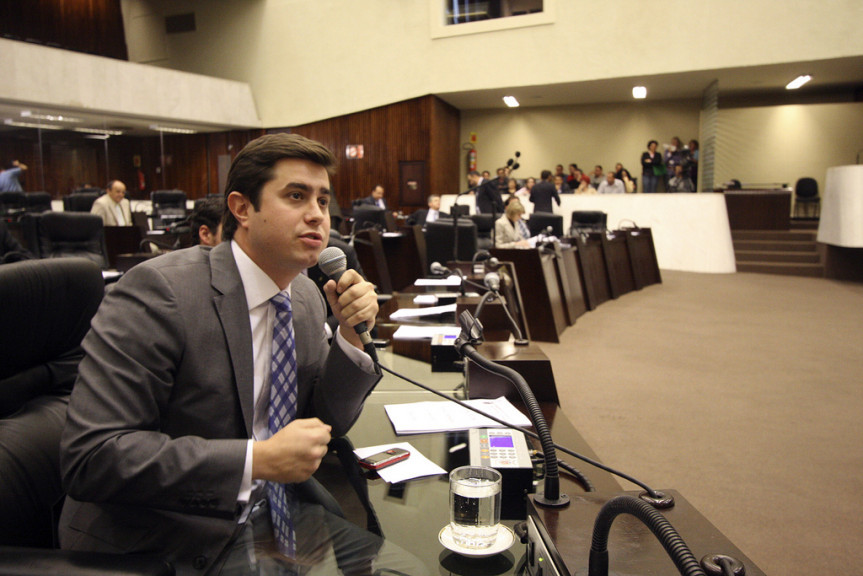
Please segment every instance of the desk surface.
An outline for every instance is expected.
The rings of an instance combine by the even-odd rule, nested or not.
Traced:
[[[438,533],[448,522],[448,481],[445,475],[417,479],[398,485],[391,485],[378,478],[369,479],[369,493],[386,539],[411,552],[428,568],[430,574],[498,575],[519,573],[528,547],[517,542],[506,552],[487,559],[463,558],[444,548],[438,541]],[[465,464],[467,448],[450,451],[466,440],[467,433],[444,433],[396,436],[384,410],[385,404],[436,400],[436,396],[400,381],[388,373],[367,400],[364,412],[349,434],[356,447],[408,441],[417,450],[446,470]],[[621,492],[621,486],[613,475],[559,452],[559,457],[585,474],[595,486],[596,492],[588,494],[561,469],[561,491],[573,497],[573,504],[559,512],[556,531],[569,542],[577,543],[586,559],[589,549],[593,517],[598,503]],[[681,506],[667,516],[679,530],[698,558],[707,553],[703,543],[709,543],[713,552],[737,556],[738,550],[689,504],[681,499]],[[611,566],[614,574],[616,535],[624,531],[629,546],[635,543],[639,546],[638,557],[649,558],[651,565],[668,566],[668,570],[644,572],[652,574],[678,574],[658,543],[644,526],[628,520],[613,528],[610,540]],[[433,378],[429,367],[423,363],[383,351],[381,355],[382,363],[439,390],[460,394],[462,374],[435,373]],[[596,460],[596,455],[561,410],[553,404],[543,402],[542,407],[554,439],[559,444]],[[743,554],[748,574],[761,574]],[[517,521],[506,519],[504,523],[512,527]],[[626,559],[633,556],[631,550]]]

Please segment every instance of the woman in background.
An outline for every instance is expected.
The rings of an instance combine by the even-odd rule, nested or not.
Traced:
[[[504,215],[499,218],[495,224],[495,248],[530,248],[530,243],[528,242],[529,232],[526,225],[522,219],[525,209],[523,205],[517,199],[507,203]]]
[[[662,157],[656,150],[658,143],[656,140],[650,140],[647,145],[647,151],[642,154],[641,158],[643,190],[644,193],[655,193],[656,191],[658,180],[665,168]]]

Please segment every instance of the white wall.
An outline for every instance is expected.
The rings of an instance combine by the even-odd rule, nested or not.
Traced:
[[[538,177],[542,169],[554,170],[555,164],[563,164],[566,172],[568,163],[577,163],[584,171],[590,171],[598,163],[607,171],[620,161],[640,181],[641,174],[640,159],[650,138],[662,143],[670,142],[671,136],[679,136],[685,143],[698,136],[700,102],[675,101],[540,108],[522,108],[491,111],[464,111],[461,118],[461,143],[468,142],[472,132],[477,133],[478,170],[488,169],[493,175],[496,168],[503,166],[516,150],[521,151],[520,168],[513,175],[518,178]],[[466,173],[466,158],[461,167],[462,181]]]
[[[598,2],[591,0],[550,0],[551,24],[433,39],[431,16],[436,0],[195,0],[124,0],[124,14],[138,3],[140,18],[127,19],[127,44],[164,66],[250,83],[265,127],[290,126],[338,116],[428,94],[465,90],[525,86],[833,58],[863,54],[863,38],[858,29],[863,17],[863,4],[857,0],[801,0],[787,6],[774,0],[667,0],[659,4],[637,0]],[[197,31],[165,36],[165,59],[159,59],[162,49],[146,50],[140,44],[153,43],[156,19],[146,15],[153,12],[165,15],[195,12]],[[674,15],[679,15],[679,25],[670,26]]]
[[[796,105],[731,109],[720,109],[718,117],[715,174],[715,181],[717,185],[735,178],[744,183],[787,183],[793,187],[798,178],[808,176],[816,179],[823,194],[827,169],[834,166],[855,164],[857,153],[863,151],[863,103],[842,103],[836,104]]]

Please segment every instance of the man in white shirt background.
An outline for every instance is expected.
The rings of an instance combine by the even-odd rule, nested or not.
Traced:
[[[94,203],[91,209],[91,213],[101,216],[105,226],[129,226],[133,225],[129,200],[125,198],[126,188],[125,184],[118,180],[112,180],[108,184],[105,194],[98,198]]]
[[[615,174],[612,170],[606,174],[606,178],[599,185],[597,192],[599,194],[625,194],[625,187],[623,182],[615,178]]]

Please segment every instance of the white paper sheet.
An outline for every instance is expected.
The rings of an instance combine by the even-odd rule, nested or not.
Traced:
[[[454,303],[446,305],[426,307],[424,308],[401,308],[390,314],[390,319],[392,320],[408,318],[413,318],[444,314],[445,313],[455,313],[457,305]]]
[[[415,286],[431,286],[444,287],[461,286],[461,278],[457,275],[452,275],[444,279],[418,279],[414,282]]]
[[[461,328],[454,326],[418,326],[402,325],[393,333],[393,339],[398,340],[429,340],[438,334],[442,334],[446,336],[457,337],[461,332]]]
[[[427,401],[413,403],[385,405],[385,409],[397,434],[413,434],[465,430],[472,428],[502,427],[501,425],[453,402],[443,401]],[[465,403],[515,426],[527,427],[531,426],[530,420],[520,412],[504,397],[494,399],[478,399],[465,401]]]
[[[355,454],[359,459],[393,448],[401,448],[408,451],[410,455],[407,459],[378,471],[379,476],[387,482],[393,483],[402,482],[410,479],[432,475],[447,474],[445,470],[431,461],[409,443],[405,442],[354,449]]]

